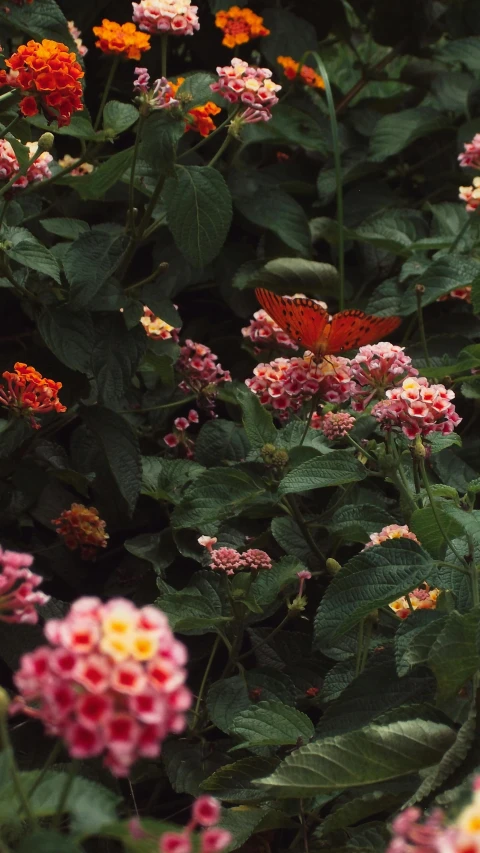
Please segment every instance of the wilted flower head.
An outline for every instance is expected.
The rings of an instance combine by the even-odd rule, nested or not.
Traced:
[[[313,88],[325,89],[325,85],[322,77],[318,74],[310,67],[295,61],[292,57],[286,56],[278,56],[277,61],[283,68],[285,76],[290,80],[300,79],[306,85]]]
[[[98,510],[94,507],[86,507],[82,504],[73,502],[69,510],[64,510],[58,518],[51,521],[56,525],[58,535],[63,539],[64,543],[69,550],[79,549],[82,559],[89,560],[95,560],[99,549],[107,546],[108,535],[105,530],[106,522],[99,517]]]
[[[80,81],[84,74],[75,53],[69,51],[68,47],[62,43],[45,38],[41,43],[31,40],[25,45],[20,45],[18,49],[5,63],[12,73],[8,75],[8,83],[23,90],[25,95],[19,105],[23,116],[34,116],[42,109],[48,120],[56,119],[60,127],[69,125],[74,112],[83,110],[82,97],[83,91]]]
[[[67,21],[67,23],[70,34],[76,45],[78,53],[83,57],[87,54],[88,48],[84,45],[81,37],[82,33],[75,25],[74,21]]]
[[[50,600],[49,596],[37,590],[43,579],[29,570],[34,558],[28,554],[3,550],[0,546],[0,621],[9,623],[36,624],[38,620],[37,606],[42,606]]]
[[[79,158],[75,158],[68,154],[65,154],[64,157],[58,160],[58,164],[62,169],[73,166],[76,162],[80,164],[74,167],[69,174],[74,177],[81,177],[90,174],[94,171],[94,165],[89,163],[81,163]]]
[[[474,212],[480,204],[480,177],[475,177],[473,180],[473,184],[469,186],[459,186],[459,198],[466,202],[466,210],[469,212]]]
[[[426,377],[409,377],[403,381],[401,386],[387,390],[386,395],[387,399],[381,401],[374,406],[371,413],[379,422],[382,429],[389,430],[393,428],[401,428],[404,434],[410,439],[414,439],[418,435],[426,437],[434,431],[443,434],[450,434],[461,421],[452,402],[455,396],[454,392],[445,388],[442,384],[430,385]]]
[[[333,403],[345,402],[350,396],[352,387],[348,359],[332,356],[320,363],[315,363],[310,353],[306,353],[304,357],[278,358],[268,364],[262,363],[256,366],[253,378],[245,380],[247,385],[259,397],[261,404],[273,407],[276,415],[282,419],[287,419],[290,414],[298,412],[304,404],[317,394],[322,400]]]
[[[177,343],[180,328],[175,328],[160,318],[155,316],[153,312],[146,306],[144,306],[144,314],[140,321],[143,326],[148,337],[156,339],[168,340],[172,339]]]
[[[352,377],[355,383],[352,396],[352,407],[357,411],[363,411],[374,397],[383,399],[386,389],[398,385],[405,377],[418,375],[418,370],[413,367],[411,358],[405,354],[404,348],[387,342],[381,342],[373,345],[367,345],[360,348],[356,356],[350,360],[350,366]]]
[[[152,34],[168,33],[170,35],[193,35],[195,31],[199,29],[199,23],[197,14],[198,6],[190,4],[190,0],[140,0],[140,2],[133,2],[133,21],[139,25],[140,29]]]
[[[54,411],[59,412],[65,412],[66,408],[58,398],[58,393],[62,387],[62,383],[45,378],[32,367],[18,361],[14,366],[14,372],[5,371],[2,375],[7,381],[7,388],[0,387],[0,405],[7,407],[16,415],[28,418],[33,429],[40,429],[40,424],[35,415]]]
[[[173,96],[173,91],[172,84],[164,77],[155,80],[153,86],[150,85],[150,75],[147,69],[143,67],[137,67],[134,72],[135,76],[134,83],[134,92],[138,95],[136,99],[147,113],[151,110],[156,110],[179,105],[178,102]]]
[[[480,169],[480,134],[476,133],[470,143],[464,143],[464,152],[458,155],[458,160],[461,167],[475,168]]]
[[[234,121],[244,123],[252,123],[260,121],[268,121],[271,117],[271,108],[278,103],[277,93],[282,87],[271,80],[272,73],[269,69],[249,66],[248,63],[238,58],[233,58],[231,66],[217,67],[219,78],[218,82],[211,84],[212,91],[220,93],[227,101],[234,104],[239,103],[245,108]]]
[[[185,727],[185,713],[191,705],[191,695],[185,686],[187,653],[183,644],[175,640],[165,615],[155,607],[149,606],[138,609],[131,601],[119,598],[104,604],[97,598],[79,598],[64,619],[48,620],[43,631],[49,643],[23,656],[14,680],[20,694],[11,707],[11,713],[23,712],[42,721],[48,734],[63,738],[71,758],[85,759],[103,754],[105,763],[115,776],[128,776],[132,764],[141,757],[158,758],[162,742],[170,732],[180,733]]]
[[[237,6],[233,6],[226,10],[222,10],[217,13],[215,19],[215,25],[223,31],[224,35],[222,44],[229,48],[246,43],[252,39],[262,36],[267,36],[271,33],[263,24],[263,18],[256,14],[250,9],[246,7],[242,8]]]
[[[410,593],[391,603],[389,606],[400,619],[405,619],[414,611],[418,609],[435,609],[440,590],[435,588],[431,589],[426,582],[422,586],[414,590]]]
[[[342,411],[338,412],[329,412],[325,415],[320,417],[318,425],[316,423],[316,428],[319,428],[329,440],[333,440],[347,436],[355,424],[355,418],[347,413]]]
[[[103,53],[111,55],[120,56],[126,59],[132,59],[139,60],[144,52],[150,49],[150,36],[138,30],[133,23],[129,22],[122,24],[104,18],[101,25],[93,27],[93,32],[98,38],[95,44]]]
[[[31,183],[38,182],[50,177],[52,173],[49,168],[49,165],[52,161],[52,155],[46,151],[42,151],[27,170],[26,174],[19,176],[12,185],[11,192],[27,187]],[[0,181],[10,181],[13,176],[20,171],[20,166],[11,143],[6,139],[0,139]],[[38,147],[37,142],[28,142],[26,145],[29,151],[29,158],[33,157]]]

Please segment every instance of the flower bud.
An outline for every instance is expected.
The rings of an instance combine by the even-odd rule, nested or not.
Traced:
[[[420,459],[425,458],[426,454],[426,449],[422,442],[420,435],[417,435],[415,439],[414,445],[412,449],[412,454],[415,458]]]
[[[54,135],[50,132],[44,132],[40,137],[38,141],[38,147],[39,151],[50,151],[54,144]]]
[[[8,694],[6,690],[0,687],[0,717],[6,717],[10,703],[10,699]]]
[[[326,567],[330,574],[334,575],[340,571],[341,567],[341,566],[336,560],[332,558],[328,558],[326,561]]]

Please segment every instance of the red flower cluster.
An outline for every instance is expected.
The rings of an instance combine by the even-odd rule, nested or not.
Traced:
[[[56,119],[60,127],[69,125],[74,112],[83,110],[81,79],[84,73],[74,53],[70,52],[66,45],[52,40],[44,39],[41,43],[31,40],[25,45],[20,45],[17,51],[5,63],[11,70],[8,76],[4,74],[1,85],[8,83],[25,91],[25,96],[20,102],[20,109],[24,116],[35,116],[41,109],[49,121]]]
[[[34,573],[29,569],[33,562],[33,557],[29,554],[7,551],[0,548],[0,621],[10,623],[35,624],[39,621],[36,606],[41,606],[48,602],[50,597],[36,589],[44,579]]]
[[[191,706],[191,694],[185,686],[187,653],[183,644],[175,640],[165,615],[157,608],[149,606],[139,609],[127,599],[114,599],[104,605],[99,599],[85,597],[75,601],[65,619],[48,620],[43,631],[49,643],[22,657],[20,667],[13,680],[20,693],[11,707],[11,713],[23,712],[42,721],[49,735],[63,737],[71,757],[83,759],[104,754],[104,762],[115,776],[127,776],[133,763],[140,757],[155,758],[159,755],[162,742],[170,732],[182,732],[185,726],[185,711]]]
[[[456,412],[452,400],[455,396],[454,392],[445,388],[442,384],[430,385],[427,379],[423,377],[416,378],[410,377],[403,381],[401,386],[387,390],[386,395],[387,399],[381,401],[374,406],[371,413],[379,422],[383,429],[401,428],[403,432],[409,439],[414,439],[417,435],[427,436],[433,432],[448,434],[454,431],[455,427],[461,422],[461,418]]]
[[[9,408],[17,415],[29,417],[31,427],[38,430],[41,426],[34,415],[53,411],[60,412],[66,412],[66,407],[62,405],[58,397],[58,393],[63,384],[44,377],[32,367],[18,361],[14,366],[14,372],[5,371],[2,375],[7,381],[7,389],[0,388],[0,404]]]
[[[93,507],[88,508],[81,504],[73,503],[69,510],[64,510],[58,518],[51,521],[57,526],[57,534],[63,538],[64,543],[68,549],[73,550],[80,549],[81,559],[90,560],[95,560],[99,548],[106,548],[109,537],[105,530],[106,522],[100,519],[97,509]]]

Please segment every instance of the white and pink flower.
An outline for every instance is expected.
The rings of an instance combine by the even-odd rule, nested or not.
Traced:
[[[480,169],[480,134],[476,133],[470,143],[464,143],[464,152],[458,155],[458,160],[461,167]]]
[[[42,606],[50,600],[50,596],[38,591],[37,587],[42,583],[43,578],[31,571],[30,567],[33,562],[33,557],[28,554],[0,549],[0,620],[7,623],[36,624],[38,620],[37,607]]]
[[[49,166],[53,159],[52,155],[48,151],[43,151],[39,155],[29,167],[25,175],[19,176],[12,186],[12,191],[26,188],[31,183],[37,183],[52,176]],[[10,181],[20,169],[18,161],[13,148],[8,140],[0,139],[0,181]],[[27,142],[26,145],[29,151],[29,155],[30,159],[34,155],[39,145],[35,142]]]
[[[426,437],[433,432],[438,432],[449,435],[462,420],[456,411],[452,401],[455,397],[454,391],[446,389],[444,385],[440,384],[430,385],[425,377],[411,377],[405,379],[400,386],[390,389],[386,391],[386,399],[380,401],[374,406],[371,412],[384,430],[399,429],[411,440],[419,436]]]
[[[181,36],[192,35],[200,28],[197,12],[199,6],[191,5],[190,0],[140,0],[140,2],[133,2],[133,21],[138,25],[140,30],[153,34],[164,34]]]
[[[235,57],[230,66],[217,67],[218,81],[210,85],[212,91],[217,92],[229,102],[233,104],[239,104],[245,108],[237,118],[243,123],[252,123],[271,120],[271,110],[279,101],[277,94],[282,88],[279,84],[274,83],[272,79],[272,73],[269,69],[250,66],[247,62]]]

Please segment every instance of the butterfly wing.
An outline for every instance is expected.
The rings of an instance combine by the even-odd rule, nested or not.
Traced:
[[[380,317],[366,314],[358,309],[350,309],[334,314],[329,332],[327,346],[325,353],[336,354],[379,341],[387,336],[401,324],[401,317]]]
[[[311,299],[305,297],[299,298],[289,298],[280,296],[270,291],[256,288],[255,293],[258,300],[270,317],[295,341],[317,354],[317,343],[321,338],[329,317],[328,312]]]

